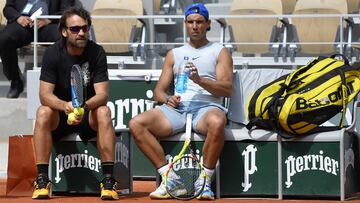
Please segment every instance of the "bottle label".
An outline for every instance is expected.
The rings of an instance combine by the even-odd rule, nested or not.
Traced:
[[[184,56],[184,60],[178,70],[178,72],[175,85],[175,90],[176,92],[182,94],[180,93],[185,93],[186,89],[187,89],[188,81],[188,72],[187,65],[189,58],[188,56]]]

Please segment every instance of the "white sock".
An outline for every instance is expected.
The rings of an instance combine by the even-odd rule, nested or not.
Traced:
[[[157,172],[162,176],[164,176],[167,171],[169,168],[169,164],[167,164],[157,169]]]
[[[205,180],[209,183],[211,183],[211,178],[215,171],[215,169],[209,169],[205,167],[204,166],[204,170],[206,174],[206,179],[208,180]]]

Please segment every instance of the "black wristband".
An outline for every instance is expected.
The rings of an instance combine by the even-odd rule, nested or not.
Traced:
[[[83,107],[85,111],[89,111],[89,108],[87,104],[85,103]]]

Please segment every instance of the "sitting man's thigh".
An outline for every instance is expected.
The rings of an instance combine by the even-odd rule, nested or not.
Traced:
[[[13,23],[6,25],[4,29],[1,31],[0,36],[0,44],[4,47],[0,47],[4,49],[12,47],[10,48],[17,47],[15,48],[21,47],[32,42],[33,38],[32,34],[33,32],[27,28],[22,27],[22,26],[17,23]]]
[[[57,127],[53,132],[52,130],[53,139],[56,140],[60,140],[61,138],[70,134],[79,134],[82,139],[84,140],[88,140],[97,136],[97,132],[90,127],[89,122],[89,112],[85,112],[81,123],[77,125],[68,125],[67,122],[67,115],[64,114],[66,113],[60,112],[59,115],[59,123]]]
[[[179,119],[172,116],[174,116],[170,108],[172,107],[162,107],[160,108],[155,108],[145,112],[139,115],[134,118],[135,122],[137,122],[141,125],[145,127],[153,134],[158,137],[166,137],[172,134],[174,134],[174,123]]]
[[[197,129],[195,131],[201,134],[207,134],[209,127],[222,127],[226,125],[226,115],[224,111],[217,107],[206,107],[201,109],[200,109],[193,120],[193,125],[194,129]]]

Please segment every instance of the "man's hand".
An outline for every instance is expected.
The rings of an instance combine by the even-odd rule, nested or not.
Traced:
[[[180,103],[180,96],[178,95],[172,95],[174,96],[170,96],[168,99],[166,104],[169,106],[174,107],[172,108],[177,108]]]
[[[37,21],[38,28],[41,28],[46,26],[52,22],[48,19],[40,19],[38,20]]]
[[[65,113],[67,115],[73,112],[73,109],[72,102],[70,101],[65,103],[63,108],[65,108],[63,110]]]
[[[17,23],[21,25],[23,27],[32,27],[33,23],[32,19],[30,17],[26,16],[21,16],[17,18]]]
[[[81,114],[79,114],[74,112],[74,108],[71,101],[67,102],[66,102],[64,106],[64,111],[67,116],[68,114],[68,118],[67,123],[70,125],[78,125],[81,121],[83,117],[83,113]]]
[[[191,62],[188,63],[189,73],[189,77],[194,83],[198,84],[201,78],[200,77],[198,73],[197,69],[193,63]]]

